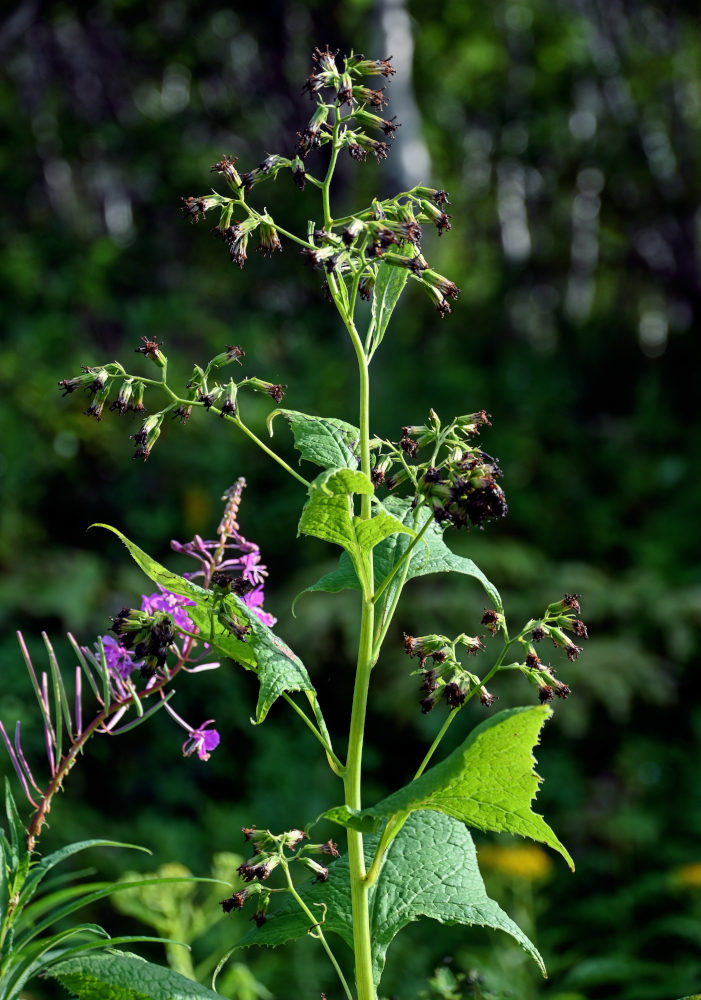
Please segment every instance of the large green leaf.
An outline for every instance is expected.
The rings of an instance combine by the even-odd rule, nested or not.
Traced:
[[[374,503],[374,512],[371,518],[363,519],[355,515],[353,505],[353,495],[358,494],[373,495],[374,490],[370,479],[362,472],[344,468],[325,470],[309,486],[309,498],[303,509],[299,524],[299,532],[311,535],[340,546],[347,552],[356,576],[367,592],[371,592],[371,581],[366,578],[364,555],[386,538],[398,532],[413,535],[415,531],[387,512],[379,502]]]
[[[532,812],[531,804],[536,795],[540,779],[534,770],[535,760],[531,749],[537,744],[542,726],[552,713],[546,705],[505,710],[477,726],[457,749],[441,762],[373,807],[360,811],[341,806],[328,811],[324,816],[338,823],[366,832],[379,830],[389,817],[419,810],[437,810],[478,829],[516,834],[544,843],[559,852],[574,870],[574,865],[570,855],[541,816]]]
[[[325,468],[342,467],[356,469],[359,464],[359,447],[360,433],[357,427],[336,418],[324,418],[286,409],[277,409],[268,416],[267,423],[271,438],[273,434],[273,422],[276,416],[282,415],[289,425],[293,433],[295,448],[301,453],[301,458]]]
[[[378,267],[371,306],[374,323],[373,344],[373,352],[382,340],[393,311],[406,284],[409,272],[406,268],[394,267],[381,261]]]
[[[503,610],[500,596],[496,588],[471,559],[456,555],[449,549],[444,540],[444,528],[434,522],[429,527],[409,558],[407,580],[429,574],[453,572],[473,577],[481,583],[495,609],[499,611]],[[381,583],[404,554],[410,542],[410,538],[403,534],[394,534],[377,545],[374,554],[374,589],[378,588]],[[320,591],[333,593],[346,589],[358,589],[360,585],[349,556],[342,554],[337,568],[301,593]],[[407,527],[414,529],[414,516],[411,499],[390,497],[384,501],[384,509]],[[383,606],[390,607],[400,583],[401,570],[390,583],[383,594]],[[428,508],[422,508],[418,513],[416,529],[420,530],[430,515]]]
[[[195,606],[188,609],[188,614],[203,636],[218,652],[235,660],[245,667],[257,672],[260,685],[260,690],[256,713],[256,722],[261,724],[275,700],[284,692],[303,691],[315,692],[305,667],[299,659],[279,637],[268,627],[235,595],[226,595],[224,605],[233,611],[238,617],[247,619],[250,629],[245,642],[237,639],[216,620],[212,631],[212,594],[188,580],[164,568],[116,529],[106,524],[95,525],[106,528],[119,537],[139,566],[151,580],[175,594],[186,597],[195,602]]]
[[[422,812],[411,815],[388,849],[377,881],[370,891],[370,913],[374,978],[379,982],[384,966],[387,948],[400,929],[423,916],[448,924],[478,925],[502,930],[510,934],[535,960],[545,975],[545,969],[541,956],[523,932],[487,894],[479,871],[474,844],[463,823],[437,812]],[[346,855],[330,867],[327,883],[308,883],[300,889],[300,894],[313,913],[318,913],[324,929],[338,934],[352,948],[352,926],[348,860]],[[272,915],[262,927],[252,930],[237,943],[239,947],[257,944],[274,946],[308,934],[309,921],[293,900],[287,900],[278,913]],[[372,859],[378,837],[367,837],[364,845],[368,866]]]
[[[172,1000],[212,1000],[220,995],[172,970],[155,964],[128,953],[113,952],[109,954],[79,956],[55,965],[46,973],[56,979],[68,990],[80,1000]]]

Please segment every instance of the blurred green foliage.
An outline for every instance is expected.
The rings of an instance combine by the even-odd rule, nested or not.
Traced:
[[[451,316],[442,321],[417,291],[410,289],[375,363],[374,428],[390,438],[433,408],[447,416],[485,407],[494,419],[482,441],[504,467],[509,519],[450,543],[476,560],[501,589],[513,621],[534,614],[565,590],[579,592],[592,637],[580,661],[560,671],[575,693],[559,708],[538,754],[544,783],[538,805],[579,862],[575,877],[556,866],[544,882],[524,888],[517,875],[495,873],[493,891],[536,935],[552,977],[542,984],[505,940],[419,923],[390,950],[386,990],[404,997],[462,994],[475,967],[486,977],[485,991],[562,1000],[664,1000],[693,992],[701,982],[698,765],[701,727],[693,677],[701,613],[698,371],[701,28],[693,6],[575,0],[416,1],[295,2],[229,7],[215,0],[104,0],[85,5],[23,1],[0,28],[3,203],[0,482],[1,718],[21,718],[29,747],[39,755],[42,741],[11,632],[72,631],[85,641],[106,628],[106,616],[138,596],[145,585],[117,544],[85,530],[95,520],[113,523],[155,556],[177,568],[167,543],[215,528],[221,492],[242,472],[250,481],[242,512],[242,530],[260,543],[271,570],[267,604],[281,619],[279,629],[311,669],[330,722],[345,726],[356,612],[352,597],[305,596],[290,621],[289,600],[331,565],[322,544],[294,541],[302,498],[254,448],[202,413],[185,428],[169,426],[145,466],[130,461],[132,424],[110,412],[99,425],[81,415],[84,400],[59,398],[56,381],[77,374],[79,364],[130,358],[143,335],[160,340],[182,378],[229,342],[245,347],[247,373],[289,385],[288,406],[353,420],[356,391],[352,355],[311,274],[288,247],[273,263],[253,254],[240,274],[205,226],[184,226],[178,198],[209,189],[209,164],[231,152],[249,169],[267,152],[289,153],[311,107],[300,91],[316,43],[396,57],[390,110],[403,124],[389,159],[381,167],[344,162],[335,194],[340,212],[416,180],[449,190],[454,231],[425,242],[428,261],[463,289]],[[164,718],[116,743],[98,739],[52,814],[51,843],[108,832],[155,848],[157,864],[179,861],[199,875],[216,852],[241,850],[240,825],[288,827],[322,811],[337,794],[311,743],[277,707],[261,731],[248,724],[255,698],[251,679],[227,667],[189,680],[177,694],[194,723],[215,714],[225,739],[208,764],[178,760],[178,736]],[[421,717],[400,630],[477,632],[483,598],[469,582],[415,581],[379,665],[371,720],[368,801],[405,781],[437,726],[435,716]],[[310,941],[288,952],[245,956],[255,976],[276,996],[317,994],[330,980]],[[261,191],[271,211],[301,229],[316,202],[285,178]],[[515,679],[499,691],[501,707],[530,701],[533,693]],[[262,429],[267,407],[254,399],[246,419]],[[430,975],[450,951],[452,980]],[[281,427],[276,446],[296,460]]]

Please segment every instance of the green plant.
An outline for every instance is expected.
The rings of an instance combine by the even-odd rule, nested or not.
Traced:
[[[210,721],[193,729],[166,703],[169,681],[182,670],[204,669],[197,659],[211,650],[256,673],[261,687],[254,722],[261,724],[278,697],[289,705],[318,742],[331,771],[339,780],[339,804],[326,809],[322,817],[344,829],[348,848],[342,857],[335,841],[312,837],[313,822],[278,833],[253,827],[243,831],[253,853],[237,870],[246,884],[221,902],[226,913],[255,901],[254,928],[235,946],[274,945],[309,936],[322,946],[348,999],[354,997],[343,958],[328,940],[333,932],[351,948],[357,1000],[375,1000],[388,947],[401,928],[421,917],[500,929],[514,937],[545,974],[544,962],[532,942],[485,891],[469,828],[511,833],[545,843],[573,864],[567,851],[532,805],[538,785],[532,753],[555,697],[566,698],[571,691],[535,648],[546,638],[571,661],[582,651],[575,640],[588,638],[576,594],[567,594],[515,629],[509,629],[499,593],[472,560],[454,555],[443,538],[447,528],[478,528],[508,513],[498,464],[476,440],[490,421],[484,409],[443,420],[433,408],[423,424],[406,423],[395,440],[379,438],[371,430],[370,363],[386,337],[392,313],[410,278],[428,294],[443,319],[459,291],[454,282],[431,269],[422,251],[422,225],[435,225],[440,236],[451,228],[447,192],[422,184],[339,217],[331,211],[331,189],[339,156],[345,149],[353,160],[387,157],[388,144],[367,134],[374,130],[391,139],[398,124],[380,115],[386,96],[363,85],[366,76],[393,74],[391,61],[346,57],[341,70],[329,48],[315,51],[315,69],[304,87],[316,103],[293,158],[272,154],[253,170],[239,175],[234,157],[225,157],[212,167],[232,191],[184,198],[183,212],[193,223],[218,210],[217,233],[235,264],[242,268],[254,233],[267,256],[281,250],[281,237],[299,247],[306,262],[325,275],[324,289],[350,339],[357,363],[360,398],[356,423],[278,407],[267,418],[270,434],[277,416],[288,422],[301,460],[318,468],[310,481],[274,450],[243,420],[242,403],[249,391],[281,403],[286,386],[252,376],[222,378],[223,369],[245,361],[241,345],[228,345],[204,367],[196,365],[184,392],[168,380],[168,360],[160,344],[146,337],[138,351],[159,370],[153,379],[111,361],[59,382],[66,395],[85,389],[91,397],[86,413],[101,421],[104,408],[142,416],[133,457],[146,460],[159,439],[167,415],[186,422],[197,409],[242,432],[294,480],[289,502],[300,503],[300,486],[306,490],[298,531],[341,548],[338,568],[306,589],[330,592],[357,591],[360,611],[355,679],[345,751],[336,750],[307,667],[272,630],[273,618],[261,609],[264,572],[257,547],[243,538],[236,522],[243,480],[229,493],[217,540],[174,543],[175,550],[199,560],[198,573],[179,575],[165,568],[115,528],[110,528],[161,592],[160,602],[118,613],[108,657],[104,639],[92,664],[103,680],[103,715],[95,728],[133,708],[144,718],[141,702],[151,697],[190,732],[184,749],[206,759],[220,740]],[[491,637],[469,633],[404,636],[405,652],[418,663],[424,713],[445,702],[447,713],[411,782],[368,808],[363,801],[363,750],[371,678],[406,584],[420,575],[450,572],[466,575],[481,584],[490,602],[480,621]],[[78,997],[93,997],[108,984],[134,996],[138,983],[153,1000],[173,990],[173,973],[130,956],[111,955],[65,962],[55,972]],[[305,235],[295,234],[248,202],[247,193],[287,170],[301,190],[308,184],[320,192],[319,223],[310,220]],[[476,697],[487,711],[495,699],[487,685],[506,672],[526,677],[541,704],[496,713],[466,735],[456,750],[434,764],[441,742],[467,702]],[[65,758],[56,747],[50,795],[58,788],[80,738],[68,715],[71,748]],[[323,180],[308,173],[302,157],[323,146],[330,152]],[[56,713],[66,715],[66,697],[59,679],[54,681]],[[40,830],[48,794],[43,792],[29,832]],[[144,410],[158,392],[165,399],[161,410]],[[20,754],[14,761],[19,775],[29,777]],[[139,692],[131,680],[136,669],[145,683]],[[48,731],[46,699],[36,687]],[[498,637],[496,653],[487,648]]]

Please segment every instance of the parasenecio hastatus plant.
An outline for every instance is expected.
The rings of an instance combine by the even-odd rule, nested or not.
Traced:
[[[246,373],[244,347],[228,344],[182,387],[169,381],[167,359],[159,343],[146,337],[136,351],[157,368],[154,378],[112,361],[59,381],[65,395],[83,390],[89,397],[86,413],[100,421],[105,409],[138,416],[134,458],[147,459],[169,417],[185,422],[198,410],[245,434],[291,477],[290,502],[301,506],[299,531],[341,548],[339,567],[306,589],[325,592],[356,591],[360,613],[355,680],[347,735],[331,735],[307,668],[274,631],[275,619],[262,609],[265,569],[258,546],[244,539],[237,521],[244,479],[230,489],[216,539],[171,544],[200,565],[181,576],[161,566],[115,528],[111,528],[159,591],[143,598],[141,609],[124,608],[112,619],[112,632],[91,649],[72,642],[76,660],[73,701],[47,638],[50,670],[40,678],[22,645],[45,728],[50,777],[43,785],[34,779],[19,742],[0,730],[33,812],[27,830],[25,865],[31,879],[38,835],[56,793],[92,734],[114,735],[141,723],[162,706],[187,733],[183,750],[206,760],[221,740],[211,720],[192,727],[171,704],[174,677],[216,667],[225,657],[256,673],[261,687],[254,721],[262,724],[272,704],[281,697],[312,733],[338,783],[337,797],[320,818],[339,826],[338,842],[313,835],[317,819],[290,817],[290,829],[278,833],[255,825],[242,831],[251,852],[221,903],[223,914],[248,909],[254,925],[235,946],[270,945],[311,936],[324,949],[339,983],[325,994],[376,1000],[388,947],[399,930],[419,917],[504,930],[519,942],[545,975],[543,960],[530,940],[486,892],[469,828],[514,834],[547,844],[573,865],[568,852],[532,805],[538,786],[533,750],[555,697],[565,699],[571,691],[539,653],[546,638],[568,661],[577,658],[588,632],[579,617],[578,595],[567,594],[515,629],[508,627],[499,593],[472,560],[454,554],[444,540],[449,529],[478,529],[508,513],[500,469],[478,440],[491,419],[480,409],[447,419],[431,409],[423,424],[410,412],[395,441],[372,432],[370,366],[409,279],[422,287],[443,319],[460,291],[453,281],[432,269],[422,253],[422,227],[435,226],[440,236],[451,229],[447,192],[424,184],[338,217],[332,209],[331,191],[338,158],[345,151],[355,161],[386,159],[398,122],[382,117],[386,90],[369,88],[365,80],[394,74],[390,59],[342,58],[328,48],[314,51],[314,69],[304,86],[315,106],[291,157],[269,154],[255,169],[239,173],[235,156],[224,156],[210,168],[229,190],[183,198],[182,212],[192,222],[215,217],[214,235],[224,243],[232,262],[242,269],[252,240],[267,257],[287,246],[324,277],[323,288],[351,342],[357,361],[360,400],[355,421],[280,408],[286,387]],[[488,595],[481,622],[461,623],[471,633],[404,635],[403,645],[419,678],[420,711],[443,715],[410,783],[371,805],[363,795],[363,749],[372,673],[388,637],[405,585],[416,576],[453,572],[473,577]],[[77,997],[96,997],[110,983],[120,996],[212,996],[209,989],[184,979],[176,989],[173,972],[117,951],[63,956],[52,971]],[[315,188],[320,200],[304,233],[294,233],[253,203],[261,185],[288,172],[298,189]],[[246,392],[267,394],[275,405],[267,420],[270,437],[278,416],[288,424],[309,479],[280,456],[244,420]],[[519,672],[536,690],[535,704],[491,714],[494,684],[504,671]],[[487,715],[447,757],[438,755],[443,738],[470,699],[478,698]],[[97,707],[91,722],[85,723],[81,688],[86,684]],[[326,157],[323,178],[307,171],[308,154]],[[12,929],[12,886],[5,891],[5,938]],[[352,976],[348,956],[337,951],[338,938],[353,952]]]

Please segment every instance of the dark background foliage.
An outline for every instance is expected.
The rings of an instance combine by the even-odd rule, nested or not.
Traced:
[[[421,180],[449,190],[454,231],[427,241],[426,257],[463,289],[451,315],[444,320],[411,288],[375,363],[374,428],[392,439],[433,407],[446,416],[485,407],[494,417],[482,440],[504,467],[510,517],[450,543],[476,560],[501,589],[512,621],[532,616],[565,591],[579,591],[592,638],[578,663],[560,667],[574,694],[558,706],[537,756],[544,783],[538,805],[578,860],[574,877],[556,864],[539,881],[484,865],[493,893],[534,931],[552,975],[545,985],[504,939],[421,923],[399,939],[387,973],[387,994],[418,997],[434,965],[450,951],[455,971],[480,968],[494,988],[512,988],[516,997],[664,1000],[700,989],[701,869],[697,783],[701,722],[693,678],[701,613],[698,450],[699,160],[701,30],[693,7],[615,0],[496,0],[491,4],[370,0],[224,6],[214,0],[105,1],[88,4],[21,2],[0,27],[3,211],[0,481],[2,719],[22,717],[28,746],[39,755],[41,739],[12,632],[75,632],[84,643],[105,629],[108,614],[137,600],[145,585],[116,542],[86,527],[97,519],[115,524],[156,557],[169,560],[169,540],[214,530],[222,491],[241,473],[250,482],[240,520],[270,566],[267,606],[281,618],[279,630],[307,662],[338,732],[345,725],[356,614],[353,600],[306,596],[290,621],[289,600],[334,562],[323,545],[294,538],[303,495],[253,447],[204,413],[184,428],[170,424],[146,465],[130,461],[134,425],[110,412],[100,424],[83,417],[84,400],[59,398],[55,381],[113,357],[145,369],[133,352],[143,335],[161,340],[180,379],[230,342],[245,347],[247,373],[288,384],[287,406],[353,420],[357,387],[353,357],[313,275],[290,247],[272,263],[254,254],[240,274],[204,225],[186,227],[178,213],[179,197],[208,191],[210,163],[231,152],[249,169],[267,152],[289,154],[312,106],[299,94],[316,43],[396,58],[390,110],[403,124],[389,159],[380,167],[343,161],[334,193],[339,213]],[[250,727],[255,684],[230,667],[183,683],[178,705],[194,724],[215,714],[224,742],[208,764],[179,759],[178,734],[164,717],[120,741],[97,740],[52,813],[47,845],[105,832],[150,845],[158,863],[177,859],[204,873],[214,851],[243,849],[237,831],[243,822],[286,829],[322,811],[339,794],[307,741],[279,706],[261,730]],[[401,631],[476,632],[484,598],[467,581],[413,583],[377,671],[370,722],[369,799],[407,780],[438,722],[418,715],[416,685],[401,650]],[[287,959],[275,953],[247,956],[254,974],[278,996],[334,993],[325,967],[305,941]],[[313,189],[300,194],[283,175],[253,199],[298,230],[318,211]],[[513,681],[499,686],[500,707],[533,701],[532,689]],[[247,418],[262,431],[267,407],[254,399]],[[295,461],[281,426],[275,444]],[[220,943],[240,932],[230,921]]]

